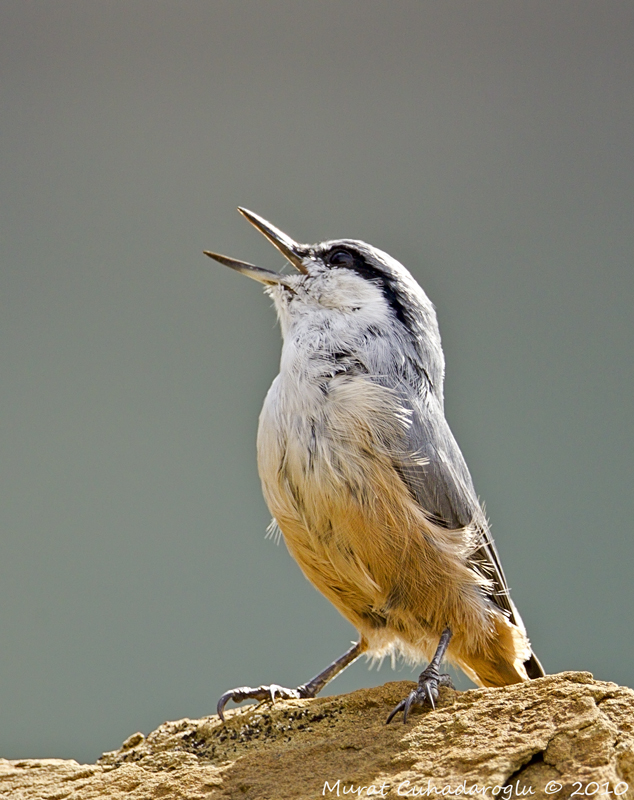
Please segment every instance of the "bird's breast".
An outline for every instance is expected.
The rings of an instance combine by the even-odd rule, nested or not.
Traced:
[[[288,547],[306,573],[307,562],[329,564],[331,583],[344,568],[342,560],[365,565],[370,573],[376,571],[371,565],[380,559],[385,547],[382,543],[389,531],[410,528],[413,522],[402,517],[412,505],[410,494],[394,467],[393,454],[402,447],[407,418],[395,394],[365,375],[336,374],[327,380],[315,381],[314,376],[286,375],[282,372],[275,380],[266,398],[260,418],[258,437],[258,466],[266,501],[283,534]]]
[[[399,438],[399,424],[394,414],[385,407],[395,400],[384,388],[359,375],[336,374],[328,380],[303,382],[298,377],[281,374],[274,382],[266,398],[260,418],[258,437],[258,466],[266,501],[283,534],[287,546],[307,577],[355,624],[383,593],[377,581],[385,555],[384,540],[388,525],[377,517],[379,506],[404,507],[394,496],[407,494],[395,473],[388,454],[388,443]]]
[[[394,393],[355,370],[353,361],[352,369],[342,368],[339,372],[336,364],[318,374],[280,374],[269,389],[260,417],[258,436],[258,465],[266,499],[273,514],[278,520],[289,513],[302,515],[308,526],[317,529],[340,503],[354,502],[364,505],[371,490],[370,476],[380,468],[392,470],[390,450],[396,449],[404,434],[405,415]]]

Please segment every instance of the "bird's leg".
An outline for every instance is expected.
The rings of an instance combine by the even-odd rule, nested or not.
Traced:
[[[272,702],[278,697],[282,699],[291,699],[310,698],[314,697],[323,689],[325,685],[354,661],[366,650],[367,644],[362,639],[309,681],[299,686],[295,689],[289,689],[275,684],[259,686],[255,688],[247,687],[239,687],[224,693],[220,698],[217,704],[217,712],[220,719],[224,721],[224,709],[227,703],[231,700],[237,703],[249,699],[264,701],[268,700]]]
[[[433,709],[438,696],[438,685],[452,686],[449,674],[439,674],[439,666],[444,656],[452,636],[451,628],[446,628],[442,634],[434,656],[429,664],[419,677],[417,687],[393,709],[386,720],[386,724],[390,723],[397,713],[403,710],[403,722],[406,723],[409,711],[412,706],[422,706],[428,702]]]

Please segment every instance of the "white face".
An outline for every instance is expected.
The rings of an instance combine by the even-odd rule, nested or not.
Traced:
[[[279,284],[269,287],[265,290],[274,301],[284,336],[295,323],[310,322],[314,324],[329,324],[338,329],[339,325],[366,326],[373,324],[388,324],[390,313],[387,303],[379,286],[347,269],[327,269],[306,259],[304,263],[309,271],[307,275],[287,275],[289,287]]]
[[[431,305],[425,294],[404,267],[387,254],[362,242],[343,240],[309,246],[298,246],[305,274],[285,275],[283,283],[270,284],[266,291],[274,300],[284,337],[295,324],[310,323],[331,326],[335,329],[345,325],[355,329],[393,324],[395,316],[401,320],[406,312],[403,294],[406,295],[407,309],[415,313],[419,309],[431,310]]]

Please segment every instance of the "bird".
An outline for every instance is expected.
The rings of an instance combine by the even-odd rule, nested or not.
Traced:
[[[360,636],[356,643],[308,682],[292,689],[273,684],[227,690],[218,700],[217,711],[223,721],[226,703],[312,697],[362,654],[376,658],[400,656],[412,663],[428,662],[414,689],[391,710],[386,722],[401,714],[405,724],[413,707],[435,706],[441,685],[450,685],[449,676],[439,671],[443,659],[455,664],[480,687],[503,686],[546,675],[532,648],[523,622],[513,602],[489,525],[465,461],[445,418],[443,389],[445,364],[435,307],[408,270],[388,253],[356,239],[327,240],[312,245],[299,243],[259,215],[240,206],[239,211],[285,257],[295,272],[277,272],[210,251],[202,251],[213,260],[263,284],[276,309],[283,340],[279,370],[264,400],[257,433],[257,462],[263,493],[276,529],[307,579],[352,623]]]

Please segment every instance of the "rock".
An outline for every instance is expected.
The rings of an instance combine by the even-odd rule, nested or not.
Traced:
[[[0,797],[15,800],[88,800],[96,798],[143,800],[150,798],[240,798],[244,800],[313,800],[318,797],[379,797],[455,795],[550,798],[598,796],[634,800],[634,690],[594,680],[588,672],[569,672],[498,689],[481,689],[462,692],[442,688],[437,710],[413,711],[407,726],[397,721],[386,727],[386,714],[413,686],[405,681],[343,695],[254,706],[228,711],[225,725],[216,716],[165,723],[146,737],[136,732],[116,751],[105,753],[94,766],[56,759],[12,761],[0,760]]]

